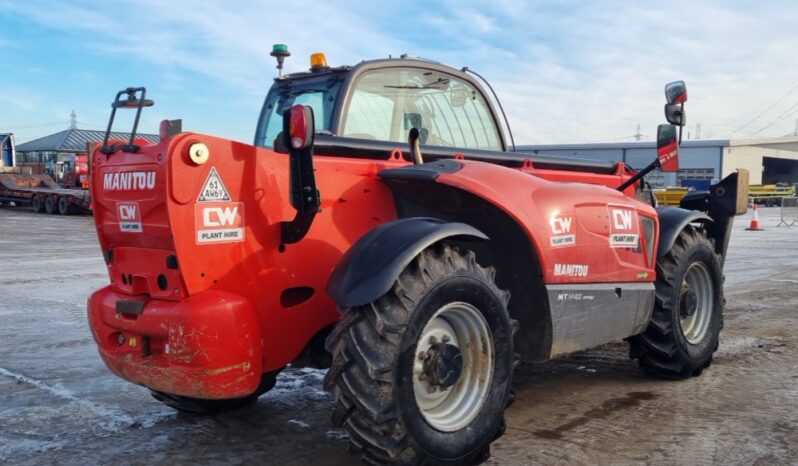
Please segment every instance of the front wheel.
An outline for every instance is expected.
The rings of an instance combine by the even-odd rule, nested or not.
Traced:
[[[677,238],[670,252],[658,260],[655,305],[649,325],[644,333],[630,338],[630,356],[637,359],[643,369],[665,378],[685,378],[698,375],[711,363],[713,353],[718,349],[720,331],[723,326],[723,310],[724,306],[722,268],[719,257],[704,233],[689,225]]]
[[[336,395],[333,423],[347,430],[353,450],[362,454],[364,462],[375,464],[416,464],[459,465],[478,464],[488,458],[490,443],[504,432],[504,411],[509,400],[514,363],[513,324],[507,312],[508,294],[495,286],[492,269],[478,266],[473,252],[463,253],[447,245],[438,244],[423,251],[400,275],[389,292],[368,305],[345,310],[344,316],[327,339],[327,349],[333,354],[333,364],[325,379],[325,387]]]

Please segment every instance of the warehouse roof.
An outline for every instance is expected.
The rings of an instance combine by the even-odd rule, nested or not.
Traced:
[[[519,151],[558,150],[586,150],[609,149],[652,149],[656,148],[656,141],[626,141],[624,142],[575,143],[561,144],[541,144],[519,145],[517,149]],[[691,140],[683,140],[680,147],[725,147],[730,145],[730,139],[695,139]]]
[[[570,150],[631,149],[656,149],[656,141],[624,141],[618,142],[578,143],[556,144],[539,144],[519,145],[517,150],[526,152],[552,150]],[[680,145],[682,148],[699,147],[719,147],[742,146],[767,146],[783,144],[791,144],[798,143],[798,137],[791,136],[776,138],[750,138],[728,139],[699,139],[683,140]]]
[[[46,151],[73,152],[85,152],[87,143],[103,142],[105,131],[95,130],[69,129],[63,131],[21,144],[16,147],[17,152]],[[159,142],[159,136],[151,134],[137,134],[137,138],[141,138],[154,143]],[[111,132],[111,139],[117,139],[128,140],[131,133]]]

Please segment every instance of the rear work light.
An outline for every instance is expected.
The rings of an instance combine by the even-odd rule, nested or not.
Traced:
[[[294,105],[287,111],[289,143],[291,148],[298,149],[305,149],[313,144],[313,112],[311,107],[300,105]]]

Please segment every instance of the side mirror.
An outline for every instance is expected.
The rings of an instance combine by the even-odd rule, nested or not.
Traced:
[[[687,101],[687,96],[686,85],[684,81],[677,81],[669,83],[665,87],[665,92],[666,100],[668,104],[682,104]]]
[[[684,104],[687,100],[687,93],[685,81],[675,81],[665,85],[665,94],[667,103],[665,106],[665,116],[667,121],[672,124],[679,126],[679,131],[678,142],[680,145],[682,138],[682,130],[686,122],[686,117],[684,109]]]
[[[667,121],[672,124],[678,126],[682,127],[686,125],[686,115],[683,109],[683,104],[672,104],[668,103],[670,104],[665,104],[665,116]]]
[[[669,124],[663,124],[658,126],[657,135],[657,151],[660,170],[666,172],[676,172],[679,170],[678,155],[678,142],[676,126]]]

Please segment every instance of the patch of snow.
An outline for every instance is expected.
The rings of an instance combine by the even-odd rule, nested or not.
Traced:
[[[734,354],[744,352],[747,350],[755,348],[761,343],[761,340],[753,337],[736,337],[738,338],[728,339],[721,338],[720,347],[719,345],[718,353],[723,354]]]
[[[120,409],[110,408],[78,397],[71,391],[57,384],[51,385],[39,380],[0,367],[0,376],[5,376],[17,380],[17,381],[47,392],[56,397],[69,401],[82,409],[107,420],[96,424],[92,428],[92,432],[99,437],[105,437],[136,427],[148,428],[166,419],[176,417],[176,412],[166,410],[137,417],[131,416]]]
[[[293,424],[305,429],[307,429],[311,428],[311,426],[305,422],[293,419],[291,419],[287,422],[290,424]]]
[[[341,440],[348,439],[348,436],[344,430],[340,429],[333,429],[335,430],[330,430],[326,432],[326,436],[331,439],[334,440]]]

